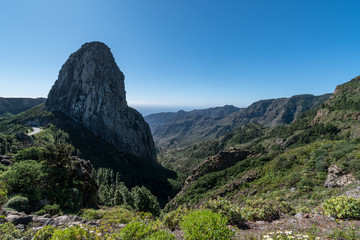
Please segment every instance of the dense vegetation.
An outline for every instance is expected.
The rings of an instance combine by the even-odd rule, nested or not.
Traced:
[[[85,185],[91,183],[91,179],[86,179],[76,173],[77,169],[81,167],[80,162],[69,156],[73,151],[72,145],[60,144],[54,145],[48,145],[44,148],[40,148],[32,147],[19,151],[15,157],[15,161],[13,165],[9,167],[3,168],[3,172],[0,176],[6,187],[7,194],[9,198],[8,207],[27,212],[39,211],[41,207],[45,207],[40,204],[41,200],[46,199],[46,205],[51,205],[55,204],[60,206],[64,210],[69,211],[78,210],[84,207],[88,207],[95,206],[96,202],[92,201]],[[28,204],[19,204],[20,201],[24,202],[28,201]],[[15,207],[19,205],[19,208]]]
[[[339,195],[359,193],[356,187],[360,176],[360,128],[357,102],[360,85],[358,78],[349,83],[338,87],[334,97],[319,107],[299,115],[292,123],[275,127],[266,127],[258,123],[243,125],[218,138],[184,147],[170,149],[159,154],[159,161],[177,172],[178,180],[175,173],[158,166],[145,165],[124,155],[78,126],[73,126],[62,116],[44,111],[40,106],[28,112],[0,120],[0,151],[11,156],[13,165],[0,164],[0,204],[8,208],[40,214],[55,214],[74,213],[88,220],[97,220],[96,225],[85,225],[62,227],[47,227],[40,230],[30,229],[20,232],[11,223],[0,224],[0,233],[8,239],[21,237],[39,239],[266,239],[359,239],[359,199]],[[254,232],[246,230],[259,220],[269,224],[273,221],[294,220],[293,214],[302,217],[305,212],[309,216],[322,215],[334,229],[330,231],[315,224],[304,229],[296,228],[285,231]],[[18,133],[27,131],[28,127],[24,124],[29,118],[42,124],[44,131],[31,137]],[[90,159],[95,168],[91,167],[86,178],[81,177],[79,169],[88,169],[87,162],[79,158]],[[164,196],[171,196],[182,187],[181,181],[188,177],[182,189],[161,211],[165,201]],[[247,152],[245,157],[233,162],[225,157]],[[335,180],[341,177],[347,177],[344,185],[338,186]],[[338,169],[332,180],[329,176],[330,168]],[[46,199],[46,204],[40,207],[39,202]],[[61,117],[63,125],[55,123]],[[128,161],[117,162],[113,159],[124,159]],[[343,219],[338,221],[329,217]]]

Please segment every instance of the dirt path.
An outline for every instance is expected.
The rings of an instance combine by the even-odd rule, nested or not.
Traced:
[[[33,127],[32,126],[33,132],[26,134],[29,136],[36,134],[42,131],[42,129],[37,127]]]

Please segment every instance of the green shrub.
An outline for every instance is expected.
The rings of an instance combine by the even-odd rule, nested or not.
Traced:
[[[18,162],[13,165],[9,171],[5,172],[2,176],[6,184],[6,187],[9,194],[16,194],[20,193],[31,201],[40,200],[42,194],[44,190],[44,184],[45,184],[43,180],[45,176],[43,165],[33,160],[27,160],[25,161]]]
[[[231,229],[229,229],[226,225],[228,221],[227,217],[222,216],[220,213],[215,213],[209,210],[195,210],[190,212],[181,219],[180,226],[183,231],[184,231],[184,235],[185,239],[190,240],[204,240],[221,239],[225,240],[227,239],[231,239],[234,233]]]
[[[0,224],[0,240],[7,240],[16,239],[21,237],[21,231],[15,228],[15,226],[11,223],[5,222],[7,223]]]
[[[96,239],[96,235],[93,233],[79,226],[74,226],[65,229],[61,229],[55,230],[51,238],[53,240],[71,240],[75,239],[84,240],[94,240]]]
[[[260,199],[256,200],[250,200],[246,202],[246,206],[241,209],[242,216],[247,220],[254,221],[262,220],[269,221],[279,219],[282,215],[287,214],[292,214],[294,210],[288,203],[282,201],[282,202],[275,200],[267,200]]]
[[[165,230],[161,230],[157,231],[151,234],[147,237],[146,236],[146,240],[174,240],[176,239],[174,235]]]
[[[45,208],[43,208],[46,212],[47,213],[51,215],[52,216],[60,213],[60,205],[56,204],[52,204],[54,205],[47,205],[43,207]]]
[[[40,211],[35,212],[36,215],[41,216],[47,214],[47,212],[43,209],[38,210]]]
[[[203,205],[207,208],[213,211],[221,214],[229,219],[229,224],[240,226],[244,225],[244,220],[241,215],[241,209],[237,206],[236,206],[231,202],[223,198],[219,197],[216,198],[218,199],[210,199]]]
[[[91,220],[100,219],[105,215],[105,211],[100,209],[101,210],[87,209],[82,209],[81,212],[81,217],[84,219]]]
[[[325,211],[325,213],[333,217],[344,219],[348,218],[359,219],[360,217],[360,200],[356,199],[352,197],[338,196],[340,197],[333,197],[327,200],[323,203],[323,207]]]
[[[50,225],[48,226],[46,226],[38,231],[34,236],[33,240],[47,240],[51,239],[51,236],[52,238],[54,232],[56,229],[56,228]]]
[[[0,180],[0,207],[6,202],[7,198],[7,192],[6,187],[3,181]]]
[[[179,227],[180,222],[183,216],[188,213],[189,210],[185,207],[184,206],[180,206],[175,210],[168,213],[164,216],[163,222],[166,227],[173,231],[176,229],[180,228]]]
[[[357,226],[353,226],[349,225],[351,226],[340,226],[342,227],[338,229],[338,228],[333,229],[332,233],[328,236],[329,238],[327,239],[352,240],[356,240],[360,239],[360,232]]]
[[[127,224],[126,227],[121,230],[120,233],[114,235],[115,239],[128,240],[137,240],[144,239],[148,236],[152,234],[154,231],[152,228],[151,224],[147,224],[143,221],[139,220],[133,220],[133,221]]]
[[[6,208],[10,208],[20,212],[25,211],[27,211],[29,208],[29,202],[28,198],[19,196],[14,196],[16,197],[11,198],[5,205]]]
[[[50,214],[52,216],[58,214],[62,213],[61,212],[60,207],[60,205],[54,204],[52,205],[47,205],[45,206],[40,210],[36,212],[37,213],[35,214],[40,216],[46,214]]]

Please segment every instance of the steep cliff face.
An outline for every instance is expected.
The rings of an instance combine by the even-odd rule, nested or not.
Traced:
[[[48,95],[46,103],[47,108],[52,111],[59,111],[68,116],[76,122],[82,125],[91,132],[117,147],[122,151],[138,157],[155,161],[156,159],[155,149],[149,126],[144,120],[141,114],[135,110],[127,106],[125,89],[124,84],[124,75],[117,66],[109,47],[100,42],[90,42],[83,45],[79,50],[72,54],[63,66],[55,83]]]

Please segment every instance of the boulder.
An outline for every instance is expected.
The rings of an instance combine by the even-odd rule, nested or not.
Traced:
[[[8,166],[12,165],[13,164],[10,160],[6,159],[2,159],[0,160],[0,164],[2,164]]]
[[[328,188],[341,187],[343,187],[355,182],[356,182],[356,178],[350,173],[346,173],[341,170],[337,165],[330,165],[328,169],[328,175],[326,180],[324,186]]]
[[[19,224],[26,225],[33,221],[33,216],[31,215],[27,215],[24,213],[14,212],[12,212],[6,216],[5,220],[14,224],[15,226]]]

